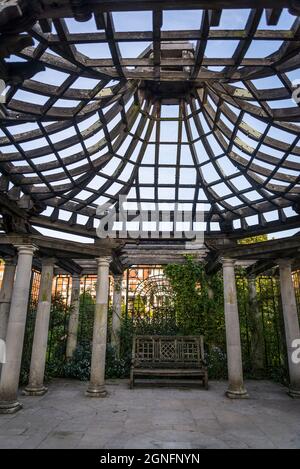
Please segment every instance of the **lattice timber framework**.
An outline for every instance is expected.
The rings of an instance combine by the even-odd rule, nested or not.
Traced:
[[[110,201],[118,208],[119,195],[127,195],[129,202],[140,209],[147,203],[178,203],[194,213],[202,206],[206,233],[248,234],[299,227],[300,199],[299,171],[300,167],[300,113],[297,89],[292,88],[300,77],[300,7],[298,1],[274,1],[188,1],[184,2],[130,1],[16,1],[0,1],[0,76],[6,84],[6,95],[1,105],[0,162],[1,213],[5,232],[34,232],[32,225],[61,229],[93,237],[101,215],[96,214],[97,205]],[[173,10],[195,10],[188,16],[186,11]]]

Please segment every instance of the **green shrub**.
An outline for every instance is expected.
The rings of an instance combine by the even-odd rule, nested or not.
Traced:
[[[125,358],[118,358],[116,354],[115,350],[112,346],[108,344],[106,352],[106,378],[125,378],[129,376],[130,364],[129,360]]]
[[[205,353],[208,371],[209,379],[227,379],[227,359],[226,355],[222,349],[216,346],[212,346],[209,351],[210,352]]]
[[[63,370],[64,377],[78,379],[82,381],[87,381],[90,379],[91,363],[91,345],[89,342],[85,342],[78,345],[73,355],[72,359],[65,363]],[[124,378],[129,376],[130,363],[122,358],[118,358],[113,347],[108,343],[106,353],[106,378]]]
[[[65,377],[70,378],[78,379],[82,381],[88,381],[90,377],[91,355],[91,346],[89,342],[85,342],[78,345],[73,355],[72,359],[66,362],[64,366],[63,371]]]

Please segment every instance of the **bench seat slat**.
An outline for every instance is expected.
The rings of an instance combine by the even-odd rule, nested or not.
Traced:
[[[146,369],[136,369],[135,371],[135,375],[155,375],[155,376],[159,375],[164,376],[168,375],[189,376],[202,376],[205,374],[205,370],[189,369],[150,369],[144,368]]]

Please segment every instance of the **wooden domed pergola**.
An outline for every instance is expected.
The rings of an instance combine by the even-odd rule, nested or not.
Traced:
[[[6,87],[0,105],[0,210],[1,218],[0,251],[2,256],[10,259],[2,289],[2,313],[6,318],[5,334],[9,361],[1,370],[0,411],[9,412],[20,408],[16,398],[25,322],[24,297],[29,292],[32,263],[42,271],[40,310],[47,312],[40,321],[34,342],[32,371],[28,393],[43,393],[44,346],[42,338],[46,333],[51,301],[48,282],[55,270],[78,276],[86,269],[96,271],[102,280],[97,295],[95,338],[89,395],[104,395],[104,357],[98,357],[106,342],[107,282],[109,267],[116,276],[132,264],[182,262],[186,253],[192,250],[206,266],[208,274],[223,265],[229,373],[229,396],[245,396],[239,351],[239,329],[234,277],[234,263],[247,261],[248,271],[253,275],[279,264],[288,344],[299,335],[291,272],[300,265],[300,234],[249,246],[237,243],[243,238],[299,229],[300,222],[300,110],[297,90],[300,64],[300,4],[299,0],[184,1],[119,1],[43,0],[27,1],[0,1],[0,80]],[[99,239],[97,227],[105,215],[98,207],[108,203],[117,215],[120,211],[120,195],[126,198],[132,213],[111,239]],[[163,218],[159,218],[155,233],[149,236],[150,228],[136,227],[142,234],[124,237],[120,233],[141,212],[150,212],[146,222],[151,222],[150,210],[163,211],[167,205],[170,217],[168,229],[163,228]],[[192,214],[192,230],[203,233],[201,244],[176,234],[176,212],[178,208]],[[291,393],[300,394],[300,373],[290,361]],[[197,27],[181,24],[181,14],[186,10],[194,10]],[[178,11],[177,28],[167,23],[168,13]],[[14,283],[14,258],[17,252],[18,269]],[[7,291],[13,291],[11,299],[7,300]],[[18,332],[20,341],[11,340]],[[58,235],[49,237],[53,229]]]

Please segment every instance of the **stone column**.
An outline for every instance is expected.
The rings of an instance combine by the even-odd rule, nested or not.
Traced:
[[[8,322],[13,288],[15,276],[16,264],[16,258],[12,257],[8,258],[5,258],[4,274],[3,277],[1,290],[0,295],[0,339],[5,340],[6,336]]]
[[[29,382],[24,391],[24,395],[37,396],[43,395],[47,392],[47,388],[44,385],[44,376],[48,338],[52,291],[53,275],[55,259],[51,258],[43,258],[42,263],[41,280],[39,292],[38,305],[36,315],[34,335],[32,349],[30,369],[29,378]]]
[[[263,374],[264,366],[264,356],[265,352],[264,345],[263,326],[261,314],[258,307],[256,285],[256,276],[251,274],[248,278],[249,300],[249,317],[250,321],[251,341],[252,368],[256,374]]]
[[[279,266],[282,306],[285,330],[288,360],[290,383],[289,392],[290,396],[300,398],[300,364],[293,361],[293,352],[296,350],[293,347],[293,341],[300,338],[299,321],[298,317],[295,293],[293,282],[291,265],[292,263],[291,259],[280,259],[276,262]]]
[[[86,395],[90,397],[104,397],[108,394],[105,389],[105,367],[106,351],[107,329],[108,298],[109,278],[109,266],[111,259],[109,256],[96,259],[98,268],[96,299],[94,324],[93,333],[92,356],[91,365],[91,371],[90,382],[87,390]]]
[[[114,276],[114,283],[113,300],[112,323],[111,341],[111,345],[115,348],[117,355],[119,355],[120,347],[120,335],[119,337],[120,331],[121,322],[122,308],[122,283],[123,275],[119,274]]]
[[[231,398],[243,398],[248,397],[246,389],[244,388],[243,379],[243,373],[241,347],[240,330],[236,286],[234,266],[234,260],[230,259],[223,259],[223,274],[224,296],[224,308],[225,316],[226,338],[228,373],[229,384],[226,395]]]
[[[0,384],[0,413],[13,413],[19,410],[23,406],[17,400],[19,380],[23,345],[30,288],[32,263],[35,247],[31,245],[17,246],[18,252],[18,258],[16,274],[12,296],[6,339],[6,362],[2,368]]]
[[[66,350],[66,355],[67,361],[71,359],[73,355],[77,345],[77,340],[79,319],[80,299],[80,276],[76,275],[73,275],[72,278],[71,308],[71,312],[69,320],[68,331],[67,343]]]

